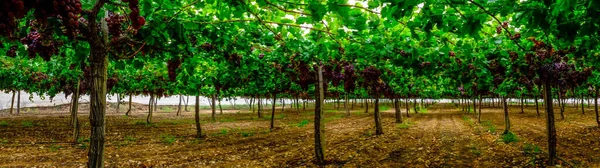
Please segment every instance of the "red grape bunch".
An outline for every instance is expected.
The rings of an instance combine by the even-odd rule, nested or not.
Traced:
[[[144,17],[140,16],[140,11],[138,6],[139,0],[121,0],[124,2],[128,2],[129,4],[129,8],[131,9],[131,13],[129,14],[129,18],[132,22],[132,25],[133,29],[137,29],[136,30],[141,28],[141,26],[145,25],[145,23],[146,21]]]
[[[108,18],[105,18],[109,30],[109,34],[113,37],[113,41],[115,41],[116,38],[120,37],[123,32],[123,28],[122,24],[126,21],[124,16],[117,14],[111,12]]]
[[[168,72],[169,80],[173,82],[174,81],[176,80],[177,75],[176,71],[180,66],[182,62],[181,59],[176,58],[172,58],[174,59],[168,60],[167,65],[168,63]]]
[[[81,3],[80,0],[53,0],[52,5],[54,11],[52,13],[56,14],[57,18],[61,19],[66,30],[66,35],[72,37],[74,37],[78,32],[79,23],[78,22],[79,16],[82,11]]]
[[[24,0],[5,0],[2,2],[0,2],[0,36],[11,36],[17,27],[18,21],[17,23],[17,19],[23,18],[28,11],[28,7],[25,6],[25,4]]]
[[[356,86],[355,81],[357,77],[356,76],[355,72],[355,68],[353,64],[349,64],[344,66],[344,88],[346,92],[353,92]]]
[[[16,57],[16,54],[17,46],[13,46],[7,51],[6,55],[10,57]]]
[[[62,43],[55,40],[51,37],[52,35],[51,30],[49,31],[47,30],[43,32],[33,31],[31,31],[27,36],[27,37],[21,39],[21,43],[25,44],[27,47],[29,57],[34,58],[38,53],[45,61],[49,61],[51,56],[58,53],[59,52],[59,48],[62,44]]]

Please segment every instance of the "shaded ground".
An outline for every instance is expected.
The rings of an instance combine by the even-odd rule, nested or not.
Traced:
[[[545,151],[545,118],[536,116],[534,107],[529,107],[522,115],[516,105],[511,110],[512,131],[519,137],[519,142],[506,144],[496,132],[502,133],[504,127],[502,109],[492,108],[483,108],[482,124],[478,124],[475,115],[466,115],[452,104],[437,104],[416,115],[411,111],[411,117],[407,118],[403,107],[404,124],[394,124],[393,109],[382,107],[384,135],[375,136],[372,112],[368,113],[356,106],[350,117],[345,117],[343,112],[328,105],[326,112],[326,157],[330,167],[511,167],[530,167],[533,156],[523,152],[526,147],[536,146]],[[275,114],[277,130],[268,131],[270,110],[263,112],[266,116],[263,120],[246,108],[242,110],[226,110],[224,114],[218,114],[215,122],[210,121],[210,110],[203,110],[202,125],[205,138],[201,140],[194,139],[195,130],[192,112],[184,112],[182,116],[175,116],[176,107],[159,107],[159,112],[154,117],[155,124],[145,124],[147,107],[136,105],[133,116],[125,117],[122,112],[108,111],[105,161],[107,167],[142,167],[147,166],[170,167],[294,167],[303,166],[314,167],[313,156],[313,111],[307,108],[306,112],[297,112],[288,106],[283,114],[279,108]],[[35,108],[27,110],[20,116],[0,116],[0,167],[78,167],[85,166],[87,159],[87,141],[83,137],[77,146],[70,143],[71,130],[68,124],[68,107]],[[566,120],[557,120],[559,140],[559,156],[572,164],[584,167],[600,167],[600,130],[595,127],[594,116],[591,109],[584,115],[572,108],[568,108]],[[83,122],[82,137],[89,136],[89,126],[86,115],[88,106],[82,105],[80,118]]]

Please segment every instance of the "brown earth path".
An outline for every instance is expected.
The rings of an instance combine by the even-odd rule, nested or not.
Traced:
[[[312,109],[299,113],[289,109],[283,113],[276,111],[276,130],[268,131],[269,119],[256,119],[255,114],[246,111],[217,115],[217,122],[211,122],[209,115],[202,114],[202,127],[206,137],[201,140],[194,139],[195,128],[189,111],[176,118],[173,112],[160,113],[155,119],[156,124],[144,124],[145,116],[142,112],[130,117],[111,115],[107,118],[107,145],[105,160],[107,167],[141,167],[146,166],[171,167],[313,167],[313,144]],[[436,104],[427,109],[427,113],[411,114],[411,118],[404,118],[404,124],[395,124],[393,108],[382,112],[384,135],[375,136],[372,112],[366,114],[363,109],[353,109],[351,117],[344,117],[343,110],[326,110],[326,158],[329,162],[328,167],[511,167],[523,167],[531,159],[522,153],[523,142],[507,144],[498,141],[499,136],[487,130],[486,126],[476,123],[474,115],[465,115],[457,108],[451,104]],[[62,116],[32,117],[24,116],[0,119],[11,124],[0,129],[0,167],[80,167],[85,165],[87,151],[69,143],[70,130],[67,124],[68,117]],[[523,117],[512,114],[514,131],[520,136],[524,134],[531,134],[531,141],[540,141],[539,137],[544,136],[537,125],[529,125],[531,121],[540,121],[534,117]],[[485,109],[482,119],[489,120],[498,127],[498,133],[502,128],[502,114],[494,109]],[[82,136],[89,137],[89,126],[82,116],[84,126]],[[21,125],[25,121],[35,123],[31,128]],[[577,136],[577,133],[568,132],[567,136]],[[587,143],[599,143],[593,139]],[[565,150],[571,150],[576,148],[558,148]],[[529,135],[523,137],[529,140]]]

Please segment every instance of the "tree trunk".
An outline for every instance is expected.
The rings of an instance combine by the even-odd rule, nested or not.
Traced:
[[[411,117],[410,116],[409,109],[410,109],[409,104],[409,99],[407,98],[405,98],[406,112],[407,118]]]
[[[260,95],[257,95],[258,107],[257,114],[258,112],[258,118],[262,118],[261,110],[262,108],[261,102]]]
[[[273,93],[272,96],[273,96],[272,111],[271,117],[270,128],[271,132],[274,128],[274,119],[275,111],[276,97],[276,93]]]
[[[189,96],[186,96],[187,101],[186,99],[185,104],[185,111],[189,111],[188,108],[189,100]]]
[[[282,96],[281,100],[282,104],[282,111],[281,111],[283,114],[285,107],[285,100]]]
[[[584,105],[584,97],[582,93],[581,98],[581,108],[582,114],[585,114]]]
[[[196,133],[196,138],[198,138],[198,139],[202,138],[202,131],[200,122],[199,107],[200,106],[199,101],[200,103],[200,98],[199,93],[195,96],[194,115],[195,119]],[[189,101],[189,97],[188,95],[188,99]]]
[[[400,103],[396,97],[394,100],[393,98],[394,103],[395,113],[396,123],[401,123],[403,122],[402,119],[400,107],[399,103]]]
[[[596,116],[596,120],[598,125],[599,128],[600,126],[600,116],[598,110],[598,104],[599,90],[597,86],[595,89],[594,104]]]
[[[153,113],[157,113],[158,111],[157,104],[159,97],[158,99],[158,95],[155,95],[154,101],[153,102],[154,104]]]
[[[525,96],[521,95],[521,114],[525,113],[524,112],[524,102],[523,99],[524,101],[523,97]]]
[[[221,104],[221,100],[217,95],[218,104],[221,116],[223,113],[223,112]]]
[[[126,112],[126,116],[128,116],[129,115],[131,111],[132,101],[132,93],[130,93],[129,96],[129,101],[128,105],[129,103],[128,111]]]
[[[510,131],[510,125],[509,112],[507,103],[506,98],[507,97],[502,97],[502,101],[504,113],[505,123],[505,129],[503,133],[504,134],[508,134]]]
[[[89,38],[90,50],[91,78],[90,99],[90,117],[89,115],[91,129],[90,136],[90,147],[88,153],[88,167],[93,167],[95,168],[104,166],[103,157],[104,152],[105,130],[106,97],[107,91],[107,71],[108,63],[107,50],[104,42],[98,34],[101,34],[96,27],[90,26]],[[96,25],[96,15],[89,17],[90,25]]]
[[[303,105],[302,103],[303,111],[305,111],[306,103],[307,100],[303,100]]]
[[[337,101],[337,105],[336,110],[339,110],[340,106],[340,99],[338,95]]]
[[[73,142],[76,144],[80,134],[80,126],[77,114],[78,110],[79,98],[79,88],[80,86],[79,81],[78,81],[75,88],[76,89],[73,95],[71,105],[71,124],[73,127]]]
[[[538,101],[537,94],[534,94],[534,99],[536,108],[536,112],[538,116],[540,116],[539,109],[539,105]]]
[[[555,166],[556,148],[556,143],[557,145],[556,136],[556,132],[554,118],[554,113],[552,103],[551,89],[550,85],[548,81],[545,81],[544,86],[545,98],[544,103],[546,107],[547,121],[548,146],[548,162],[549,166]]]
[[[152,115],[154,103],[154,95],[151,94],[150,96],[149,105],[149,109],[147,118],[147,122],[149,125],[152,121]]]
[[[474,113],[472,114],[477,114],[476,102],[476,98],[474,95],[472,99],[473,107],[473,111]]]
[[[565,102],[563,97],[562,99],[562,92],[560,88],[559,87],[558,98],[561,117],[561,120],[564,120],[564,112]],[[546,110],[548,111],[547,108]],[[549,95],[548,97],[550,97]],[[547,105],[546,107],[548,107]]]
[[[175,115],[179,116],[181,111],[182,103],[183,98],[182,95],[179,95],[179,102],[177,110],[177,114]]]
[[[345,94],[345,102],[344,107],[346,111],[346,116],[350,116],[350,111],[348,103],[348,94]]]
[[[480,94],[479,97],[479,103],[478,112],[479,110],[478,115],[478,123],[481,123],[481,111],[482,107],[483,103],[482,105],[482,99]]]
[[[255,106],[254,105],[256,102],[255,98],[253,96],[250,101],[250,107],[252,110],[254,114],[255,112],[255,107],[254,109]]]
[[[13,114],[13,110],[15,97],[16,94],[14,90],[11,92],[13,92],[11,101],[10,114]]]
[[[376,135],[382,135],[383,133],[382,125],[381,121],[381,117],[379,109],[379,96],[376,96],[374,106],[374,117],[376,129]]]
[[[17,96],[17,105],[16,114],[19,115],[20,113],[20,106],[21,98],[20,100],[21,95],[20,97],[21,93],[21,91],[18,91]]]
[[[117,92],[117,100],[116,113],[119,113],[119,108],[121,103],[121,99],[119,94]]]
[[[318,82],[316,90],[318,90],[318,94],[316,94],[315,111],[314,127],[315,129],[315,156],[317,164],[321,165],[325,165],[325,155],[324,150],[325,136],[324,115],[322,107],[323,101],[325,95],[323,87],[323,82],[322,71],[321,66],[319,66],[317,76]]]
[[[213,122],[216,121],[215,114],[216,116],[216,94],[212,94],[211,105],[212,103],[211,111],[212,109],[211,119]]]
[[[587,108],[590,108],[591,101],[590,103],[591,99],[590,101],[590,95],[588,94],[586,94],[587,106]]]
[[[369,99],[365,100],[366,110],[365,108],[365,113],[368,113],[369,105],[368,100]]]
[[[415,101],[413,101],[413,105],[414,107],[413,106],[415,114],[417,114],[418,113],[417,108],[417,98],[412,99]]]

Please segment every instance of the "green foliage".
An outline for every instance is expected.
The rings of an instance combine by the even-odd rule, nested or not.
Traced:
[[[502,140],[502,142],[507,143],[507,144],[513,142],[518,142],[519,140],[518,136],[512,132],[508,132],[508,133],[501,136]]]
[[[338,114],[340,115],[327,116],[324,118],[324,122],[326,123],[334,120],[340,119],[345,117],[345,114]]]
[[[8,140],[6,139],[0,138],[0,144],[4,144],[8,143]]]
[[[221,129],[219,133],[217,134],[220,135],[227,135],[229,131],[227,130],[229,129]]]
[[[162,109],[159,111],[164,112],[176,112],[173,110],[174,109],[168,106],[164,106],[160,108]]]
[[[468,122],[466,123],[470,126],[473,126],[474,124],[472,120],[469,116],[463,115],[462,118],[463,121]]]
[[[420,112],[418,113],[423,113],[424,114],[428,113],[428,112],[427,108],[419,106],[418,105],[417,110]]]
[[[160,140],[161,142],[166,144],[171,145],[178,140],[177,139],[175,136],[168,134],[161,134],[160,136]]]
[[[136,120],[135,125],[142,125],[146,127],[157,127],[157,124],[155,123],[149,123],[145,121],[137,121]]]
[[[480,156],[482,153],[481,149],[480,151],[476,146],[471,146],[470,149],[471,153],[472,153],[477,156]]]
[[[401,129],[407,129],[411,127],[411,126],[415,124],[415,123],[409,120],[406,120],[402,123],[396,124],[396,128]]]
[[[491,134],[495,134],[497,130],[495,125],[492,124],[491,121],[485,121],[484,120],[483,125],[487,127],[488,132],[493,133]]]
[[[23,127],[33,127],[34,125],[34,123],[30,121],[22,121],[21,124]]]
[[[381,112],[390,110],[390,107],[389,106],[381,105],[380,104],[379,108]]]
[[[89,145],[90,139],[88,138],[79,137],[76,142],[77,142],[78,146],[77,147],[81,149],[87,149],[87,148]]]
[[[54,144],[52,145],[51,145],[49,149],[50,149],[51,152],[55,152],[62,148],[62,146]]]
[[[0,121],[0,127],[4,127],[9,126],[9,123],[5,121]]]
[[[243,131],[240,133],[242,136],[243,137],[249,137],[254,135],[254,133],[250,132]]]
[[[303,127],[307,125],[308,123],[309,125],[309,120],[305,119],[303,120],[299,123],[296,125],[299,127]]]
[[[540,147],[534,144],[526,143],[525,142],[523,151],[528,154],[537,154],[541,153],[541,149],[539,148]]]
[[[138,140],[132,136],[128,136],[130,135],[124,137],[124,141],[131,142],[135,142]]]

